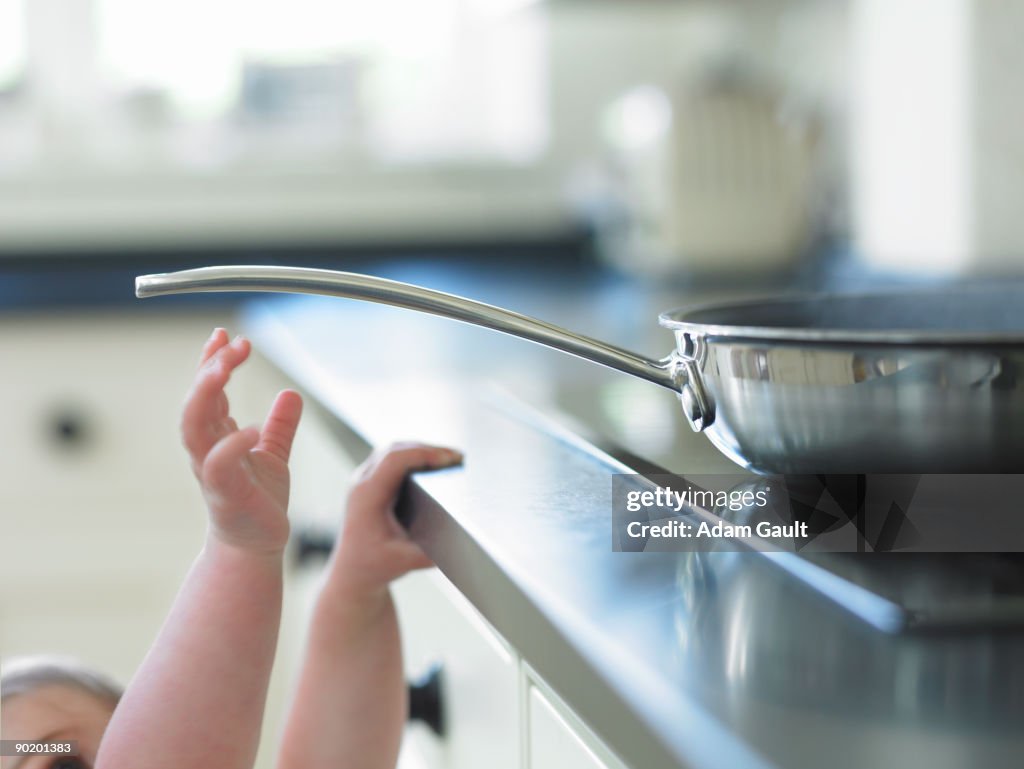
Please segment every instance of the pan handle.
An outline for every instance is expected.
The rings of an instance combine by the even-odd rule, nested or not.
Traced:
[[[515,312],[439,291],[372,276],[330,270],[279,266],[215,266],[168,273],[145,275],[136,278],[136,296],[143,298],[175,293],[261,291],[326,295],[357,299],[397,306],[450,318],[517,336],[638,377],[679,393],[688,379],[686,368],[674,355],[655,361],[618,347]]]

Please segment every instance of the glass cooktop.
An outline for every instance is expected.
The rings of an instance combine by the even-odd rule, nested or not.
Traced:
[[[803,586],[884,632],[974,631],[1002,627],[1024,627],[1024,554],[902,553],[750,553],[749,557],[765,557]],[[737,467],[719,454],[705,437],[693,433],[684,420],[674,396],[631,378],[596,372],[588,382],[562,385],[550,395],[550,403],[542,409],[556,424],[569,429],[639,474],[651,476],[669,472],[683,477],[714,474],[737,475]],[[735,559],[708,559],[720,563],[733,563]]]

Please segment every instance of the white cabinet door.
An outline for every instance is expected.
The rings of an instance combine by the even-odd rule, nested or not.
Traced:
[[[0,322],[0,399],[5,405],[3,440],[0,444],[0,528],[4,550],[0,557],[0,655],[53,652],[75,655],[126,681],[158,628],[184,574],[201,545],[207,515],[177,432],[181,405],[204,341],[223,315],[209,314],[95,312],[30,314],[5,317]]]
[[[0,403],[5,403],[0,467],[0,657],[37,653],[70,654],[126,682],[151,644],[190,565],[202,546],[208,515],[181,442],[177,422],[204,343],[215,326],[225,325],[232,335],[238,330],[224,311],[112,312],[25,314],[0,318]],[[347,476],[345,465],[319,443],[310,447],[309,434],[324,432],[311,409],[303,418],[293,462],[297,504],[336,517],[344,496],[336,484]],[[303,606],[291,605],[280,635],[281,654],[270,689],[258,768],[272,767],[308,617],[293,618]],[[233,377],[228,389],[231,409],[241,425],[259,423],[283,381],[256,355]],[[306,481],[310,472],[331,482],[326,493]],[[302,586],[289,584],[290,598]],[[300,581],[289,571],[290,584]]]
[[[528,769],[625,769],[599,739],[585,727],[563,702],[547,689],[546,685],[538,685],[534,679],[535,675],[531,669],[527,674],[528,688],[526,706],[527,714]]]
[[[219,316],[135,315],[126,312],[97,315],[28,316],[0,321],[0,396],[6,405],[3,445],[0,449],[4,482],[0,492],[6,514],[90,509],[92,516],[66,515],[59,525],[94,532],[98,526],[121,527],[133,512],[136,520],[156,503],[168,502],[167,508],[200,503],[180,441],[178,427],[184,395],[194,375],[199,350]],[[148,525],[173,527],[174,521],[140,518]]]
[[[421,725],[407,731],[407,737],[431,769],[520,769],[519,686],[518,659],[510,647],[440,573],[435,570],[408,575],[396,584],[395,592],[402,629],[407,671],[415,675],[433,662],[440,662],[443,667],[442,695],[447,729],[444,737],[438,737]]]

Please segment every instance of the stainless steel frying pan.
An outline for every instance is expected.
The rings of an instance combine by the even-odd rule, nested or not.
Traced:
[[[440,292],[371,276],[317,269],[262,266],[226,266],[142,276],[135,283],[138,297],[188,292],[259,291],[319,294],[366,300],[448,317],[521,337],[650,381],[678,393],[687,421],[738,465],[764,473],[835,473],[1024,472],[1024,292],[1010,288],[736,303],[662,313],[660,323],[675,333],[676,349],[658,361],[508,310]]]

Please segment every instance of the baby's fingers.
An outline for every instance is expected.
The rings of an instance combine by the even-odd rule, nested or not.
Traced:
[[[381,560],[391,565],[395,572],[394,579],[410,571],[432,567],[434,563],[412,539],[397,539],[385,544],[385,554]]]
[[[301,414],[303,405],[301,397],[296,391],[286,390],[279,393],[272,406],[262,430],[258,448],[274,455],[287,464]]]
[[[461,461],[462,455],[453,449],[417,444],[397,444],[380,453],[375,453],[363,465],[357,481],[352,488],[349,499],[351,508],[366,508],[377,509],[390,507],[393,502],[406,475],[413,471],[451,466]]]
[[[199,365],[201,366],[218,350],[228,343],[228,336],[227,331],[223,328],[219,327],[214,329],[210,337],[204,345],[203,349],[200,356]]]
[[[194,461],[201,463],[206,454],[225,431],[224,423],[228,416],[226,397],[223,391],[232,371],[249,356],[250,346],[247,340],[240,338],[215,350],[199,369],[186,401],[181,422],[183,440]]]
[[[242,500],[252,489],[252,476],[248,463],[248,452],[256,446],[260,436],[257,428],[251,427],[230,434],[223,438],[210,450],[202,468],[202,480],[208,495],[212,497],[209,501],[214,505],[227,506],[233,501]]]

